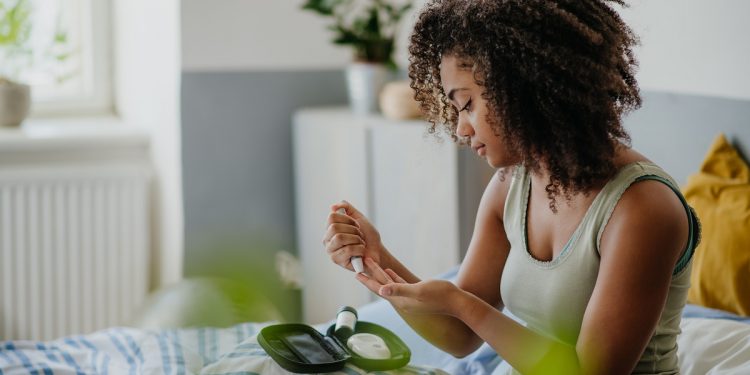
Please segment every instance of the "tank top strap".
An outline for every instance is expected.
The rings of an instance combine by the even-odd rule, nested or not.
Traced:
[[[506,199],[503,214],[503,222],[506,234],[511,244],[521,243],[521,239],[518,235],[523,235],[523,224],[525,220],[526,210],[526,203],[524,199],[526,192],[529,186],[529,176],[524,167],[519,165],[512,170],[512,179],[509,186],[509,190]]]
[[[658,166],[650,162],[635,162],[622,167],[612,179],[606,184],[593,204],[600,205],[589,210],[592,214],[588,227],[597,230],[596,239],[596,251],[599,252],[601,237],[612,214],[623,193],[635,182],[646,180],[654,180],[659,181],[671,188],[679,198],[685,208],[689,224],[689,240],[685,250],[675,270],[675,274],[683,268],[692,255],[692,251],[697,244],[699,229],[696,216],[681,193],[678,185],[671,176]]]

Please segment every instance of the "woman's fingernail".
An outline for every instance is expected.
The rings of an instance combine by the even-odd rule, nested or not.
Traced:
[[[381,288],[380,293],[383,296],[390,296],[391,294],[391,289],[389,288]]]

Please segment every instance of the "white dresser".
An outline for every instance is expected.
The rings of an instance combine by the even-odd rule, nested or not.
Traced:
[[[293,135],[297,238],[304,276],[303,295],[303,318],[308,323],[318,323],[332,319],[341,305],[360,306],[376,298],[347,271],[331,262],[321,242],[326,230],[326,221],[331,205],[341,200],[349,201],[370,218],[379,230],[383,242],[394,255],[420,278],[429,278],[445,271],[458,264],[469,241],[477,206],[483,190],[493,171],[481,160],[466,150],[459,149],[449,138],[438,139],[427,131],[427,123],[423,121],[392,121],[379,116],[357,117],[344,108],[317,108],[298,110],[293,119]]]

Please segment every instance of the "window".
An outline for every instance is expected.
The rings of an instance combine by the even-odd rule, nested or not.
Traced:
[[[24,48],[20,50],[0,52],[5,54],[12,53],[13,64],[6,64],[4,73],[32,86],[32,114],[39,115],[101,114],[113,112],[110,62],[111,58],[110,44],[109,0],[0,0],[0,12],[6,12],[19,5],[28,13],[28,34]]]

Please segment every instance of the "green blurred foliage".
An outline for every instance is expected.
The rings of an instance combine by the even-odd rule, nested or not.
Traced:
[[[66,67],[65,62],[80,54],[80,50],[71,46],[67,31],[62,29],[58,14],[58,24],[53,35],[49,36],[48,43],[41,47],[37,45],[32,45],[33,16],[34,8],[29,0],[0,0],[0,62],[0,78],[4,77],[7,80],[23,80],[24,74],[33,69],[42,69],[46,71],[50,71],[58,83],[62,83],[76,74],[79,67]],[[35,47],[40,51],[34,51]]]
[[[397,67],[393,58],[394,48],[394,41],[399,21],[412,6],[411,0],[396,5],[387,0],[369,0],[364,2],[355,0],[306,0],[301,8],[318,14],[325,17],[331,17],[335,22],[327,27],[336,34],[332,42],[341,45],[351,45],[354,49],[356,59],[365,62],[383,63],[395,70]]]
[[[285,321],[299,321],[301,317],[300,291],[285,286],[276,270],[276,252],[283,248],[274,241],[265,239],[263,235],[224,235],[223,238],[201,246],[201,251],[191,251],[190,259],[186,259],[186,277],[192,278],[199,277],[219,278],[240,284],[254,295],[261,296],[271,302],[281,314],[281,319]]]

